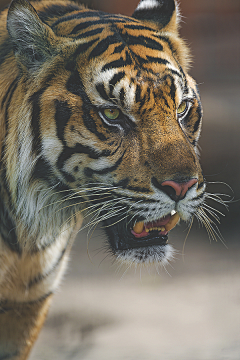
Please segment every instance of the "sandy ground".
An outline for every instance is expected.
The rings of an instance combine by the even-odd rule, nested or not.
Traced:
[[[90,259],[87,253],[86,233],[81,233],[75,243],[72,253],[68,272],[58,293],[55,297],[47,320],[29,360],[199,360],[240,360],[240,244],[239,237],[240,225],[239,221],[240,201],[230,205],[230,212],[222,226],[222,231],[227,243],[228,249],[220,242],[209,243],[206,231],[193,229],[187,241],[183,258],[182,249],[186,233],[184,225],[171,232],[170,241],[179,252],[174,263],[157,273],[156,269],[128,270],[113,263],[113,259],[98,249],[104,245],[103,235],[97,231],[90,242]],[[239,127],[239,86],[219,86],[204,88],[202,88],[205,115],[205,120],[201,142],[203,167],[209,181],[224,180],[234,188],[236,200],[240,197],[238,184],[240,176],[239,171],[240,156]]]

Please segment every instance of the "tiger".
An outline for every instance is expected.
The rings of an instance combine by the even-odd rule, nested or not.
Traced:
[[[154,264],[166,265],[174,257],[175,249],[168,242],[169,232],[181,221],[190,224],[194,216],[205,219],[204,204],[206,197],[206,185],[199,158],[198,143],[202,125],[202,107],[197,83],[188,73],[191,59],[188,47],[179,34],[181,16],[177,0],[140,0],[132,16],[117,15],[91,9],[74,1],[52,0],[14,0],[0,15],[0,197],[0,359],[27,359],[46,317],[53,296],[59,285],[67,265],[72,244],[78,231],[88,226],[93,230],[100,222],[105,230],[109,252],[121,263],[143,266]]]

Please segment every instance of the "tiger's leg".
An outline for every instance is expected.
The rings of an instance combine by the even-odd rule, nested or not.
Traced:
[[[23,360],[27,359],[29,353],[37,337],[46,317],[52,296],[51,294],[43,299],[36,301],[27,303],[5,302],[0,303],[0,359]]]
[[[80,219],[73,228],[63,233],[44,249],[34,252],[29,252],[15,253],[6,245],[0,241],[0,360],[26,360],[31,349],[45,320],[51,300],[53,294],[58,287],[67,265],[71,247],[77,233],[81,225],[82,220]]]

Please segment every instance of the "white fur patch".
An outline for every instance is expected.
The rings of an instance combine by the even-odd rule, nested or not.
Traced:
[[[174,255],[175,251],[171,245],[167,244],[168,245],[157,245],[148,247],[144,247],[126,250],[120,250],[116,252],[117,260],[122,263],[125,263],[130,266],[134,265],[133,266],[142,264],[147,265],[158,264],[164,266],[168,264],[173,258],[174,260]]]
[[[159,1],[155,0],[145,0],[141,1],[137,7],[136,11],[137,10],[151,9],[159,7]]]
[[[57,137],[53,135],[54,136],[49,135],[51,136],[45,137],[42,141],[42,146],[43,150],[42,152],[44,156],[51,164],[51,165],[55,165],[60,154],[63,150],[63,145],[62,143]]]

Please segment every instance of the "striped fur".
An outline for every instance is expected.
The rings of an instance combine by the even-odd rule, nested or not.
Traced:
[[[0,16],[0,157],[0,359],[25,359],[44,321],[51,296],[58,286],[66,265],[72,242],[85,217],[93,227],[101,221],[105,224],[111,252],[120,260],[130,263],[167,263],[173,255],[174,249],[166,243],[142,243],[146,240],[131,240],[131,229],[137,221],[153,222],[170,214],[174,209],[182,220],[189,222],[204,202],[205,194],[205,184],[197,153],[197,144],[201,129],[202,109],[195,81],[188,75],[189,53],[184,41],[178,36],[179,11],[175,0],[141,0],[132,17],[109,14],[87,9],[73,2],[44,0],[33,2],[33,7],[27,0],[13,0],[9,10],[4,10]],[[192,179],[198,180],[181,199],[174,196],[162,186],[166,180],[181,184]],[[108,109],[118,113],[117,120],[106,116]],[[179,112],[182,104],[186,105],[185,111]]]

